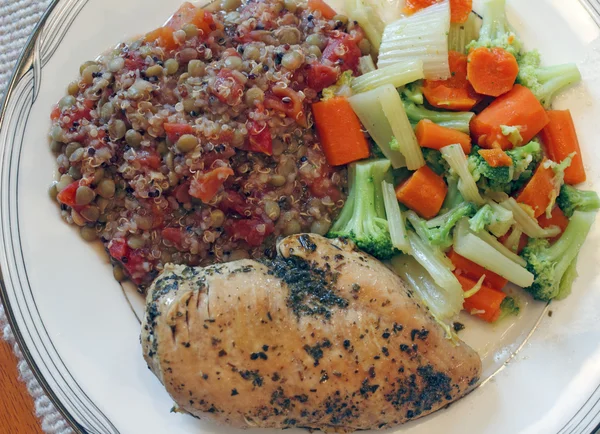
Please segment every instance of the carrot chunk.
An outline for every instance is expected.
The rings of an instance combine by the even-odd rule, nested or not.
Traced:
[[[428,102],[434,107],[449,110],[467,111],[472,109],[483,97],[477,94],[467,79],[467,55],[454,51],[449,51],[449,64],[451,75],[447,80],[424,80],[423,93]]]
[[[509,155],[501,149],[496,148],[494,149],[482,149],[477,152],[486,160],[486,162],[492,167],[507,167],[512,166],[513,162]]]
[[[471,139],[469,135],[459,131],[438,125],[427,119],[422,119],[417,125],[415,132],[418,142],[421,147],[439,150],[446,146],[454,144],[460,144],[465,154],[468,155],[471,151]]]
[[[565,183],[572,185],[578,184],[586,181],[586,173],[584,167],[579,143],[572,116],[569,110],[560,111],[558,110],[552,110],[547,112],[550,121],[540,133],[546,151],[550,159],[558,163],[562,162],[566,158],[573,153],[575,153],[570,166],[565,171]]]
[[[552,238],[548,241],[553,242],[559,239],[561,235],[565,230],[570,222],[558,206],[555,206],[552,211],[551,217],[549,219],[544,212],[540,217],[539,215],[538,221],[539,225],[543,228],[548,228],[552,226],[556,226],[560,228],[561,233],[555,237]]]
[[[556,186],[554,181],[555,173],[551,167],[545,167],[546,158],[544,159],[537,169],[532,177],[517,197],[517,201],[530,206],[533,210],[536,218],[540,217],[546,210],[551,203],[552,197],[555,192]]]
[[[367,158],[369,155],[369,146],[363,133],[360,122],[347,99],[342,97],[337,97],[328,100],[315,103],[312,106],[315,124],[318,132],[322,147],[328,162],[334,166],[343,165],[355,161]]]
[[[403,183],[396,188],[396,195],[398,200],[424,218],[429,219],[435,217],[439,212],[446,196],[448,188],[443,178],[435,173],[427,166],[423,166],[415,172]]]
[[[497,321],[501,313],[501,304],[507,296],[503,292],[495,290],[484,285],[483,285],[479,291],[474,295],[464,300],[463,309],[490,323]],[[465,292],[471,290],[478,282],[455,273]]]
[[[518,126],[524,143],[531,141],[548,123],[550,119],[543,107],[532,92],[526,87],[516,84],[510,91],[494,100],[491,104],[478,115],[473,118],[470,125],[472,137],[476,143],[485,148],[500,148],[504,150],[510,149],[514,146],[502,132],[501,126]]]
[[[467,77],[476,92],[480,94],[497,97],[511,90],[515,82],[519,71],[519,67],[516,58],[509,52],[501,48],[493,47],[495,48],[480,47],[470,52],[468,56]]]
[[[462,23],[466,22],[472,10],[472,0],[450,0],[451,16],[451,23]],[[408,14],[411,14],[441,1],[443,0],[406,0],[404,11]]]

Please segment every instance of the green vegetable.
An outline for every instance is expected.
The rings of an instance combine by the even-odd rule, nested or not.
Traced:
[[[597,193],[593,191],[583,191],[566,184],[561,187],[560,194],[557,199],[557,204],[566,216],[570,218],[574,213],[576,211],[594,211],[600,209],[600,199]]]
[[[359,62],[359,69],[362,75],[368,73],[377,69],[371,56],[372,55],[368,55],[360,57]]]
[[[448,112],[436,111],[427,109],[408,100],[404,99],[403,101],[407,115],[412,124],[417,124],[420,120],[427,119],[439,125],[449,128],[455,129],[466,133],[470,133],[470,122],[474,115],[472,112]]]
[[[509,142],[514,146],[521,146],[523,143],[523,139],[520,133],[520,126],[511,126],[501,125],[500,128],[503,135],[508,138]]]
[[[352,96],[351,84],[353,79],[352,71],[346,71],[342,73],[336,84],[326,88],[322,92],[322,100],[328,100],[334,97],[339,96],[349,97]]]
[[[386,84],[391,84],[396,88],[400,87],[417,80],[424,78],[423,67],[423,63],[419,60],[394,64],[372,71],[354,79],[352,83],[352,91],[355,93],[365,92],[369,90],[375,89]]]
[[[485,229],[492,221],[494,212],[489,204],[486,204],[478,210],[476,214],[469,220],[469,225],[471,230],[475,232],[479,232]]]
[[[441,209],[444,213],[452,209],[461,204],[464,200],[458,188],[458,176],[447,176],[446,180],[448,187],[448,191],[447,195]],[[438,152],[438,154],[442,154]]]
[[[398,250],[406,253],[410,253],[410,244],[408,240],[404,218],[392,184],[384,180],[382,187],[384,200],[385,210],[389,227],[390,236],[392,244]]]
[[[596,217],[596,212],[585,212],[575,211],[572,216],[568,225],[560,239],[552,245],[545,239],[531,239],[521,254],[527,262],[527,267],[535,276],[534,284],[524,287],[535,299],[545,301],[564,298],[570,294],[571,286],[575,276],[575,266],[577,257]]]
[[[480,23],[480,19],[473,11],[465,23],[451,23],[448,39],[449,50],[467,54],[467,46],[473,41],[479,38]]]
[[[517,316],[520,312],[520,308],[517,303],[515,299],[511,297],[506,297],[502,302],[500,306],[501,313],[497,321],[499,321],[509,316]]]
[[[406,213],[406,217],[418,235],[432,246],[445,250],[449,249],[452,245],[453,241],[452,236],[452,231],[458,221],[465,217],[471,217],[476,214],[477,209],[472,203],[464,202],[448,212],[431,220],[426,221],[417,216],[417,214],[411,211]]]
[[[488,203],[481,208],[479,210],[469,221],[470,228],[473,232],[478,233],[487,229],[496,236],[499,237],[507,233],[508,231],[515,222],[512,212],[504,208],[498,204],[488,199]]]
[[[517,78],[518,83],[529,88],[534,93],[536,97],[545,108],[550,108],[552,101],[557,94],[566,88],[581,81],[581,74],[578,68],[575,64],[568,64],[546,67],[541,67],[541,61],[539,52],[535,51],[530,51],[523,55],[519,62],[519,74]]]
[[[445,147],[441,149],[442,156],[447,162],[451,169],[451,174],[453,173],[457,175],[459,179],[458,184],[459,191],[466,201],[472,202],[478,205],[483,205],[484,201],[480,194],[474,177],[469,167],[468,160],[464,153],[461,145],[456,144]]]
[[[400,255],[394,257],[391,261],[392,268],[409,286],[416,294],[418,294],[435,318],[439,321],[451,321],[459,314],[462,309],[464,299],[462,289],[458,290],[457,289],[449,290],[443,288],[435,282],[427,270],[414,258],[408,255]]]
[[[543,157],[542,149],[538,141],[533,141],[526,145],[515,148],[506,152],[508,156],[512,159],[514,165],[507,167],[491,167],[487,162],[479,153],[480,147],[474,147],[469,157],[469,168],[480,189],[486,191],[503,192],[508,194],[512,194],[521,188],[532,176],[537,166]]]
[[[547,228],[542,228],[536,219],[531,215],[513,198],[509,198],[500,204],[504,209],[508,210],[513,214],[516,228],[521,232],[524,233],[531,238],[550,238],[554,237],[560,233],[560,228],[554,226]]]
[[[410,102],[415,103],[413,104],[423,105],[424,101],[424,96],[422,90],[423,83],[422,80],[419,80],[408,84],[399,90],[403,99]]]
[[[518,58],[522,49],[522,44],[520,40],[516,35],[508,22],[505,9],[506,5],[506,0],[486,0],[482,7],[483,22],[480,31],[480,35],[478,40],[471,43],[467,46],[468,50],[483,47],[499,47],[504,49]]]
[[[422,153],[424,157],[426,163],[435,173],[439,175],[443,175],[447,173],[449,169],[448,163],[446,161],[443,157],[440,151],[434,149],[426,148],[422,148]]]
[[[360,249],[380,259],[389,259],[396,253],[391,240],[388,222],[386,218],[384,196],[382,189],[382,182],[391,176],[390,168],[391,164],[389,160],[369,160],[369,161],[351,164],[348,169],[349,187],[349,195],[342,211],[327,236],[331,238],[340,237],[345,237],[353,240]]]
[[[484,231],[481,232],[476,235],[470,231],[468,219],[463,219],[458,223],[454,233],[454,243],[453,247],[456,253],[499,275],[520,286],[525,287],[530,286],[534,279],[534,276],[522,266],[505,255],[499,249],[507,249],[492,236]],[[490,238],[497,241],[498,245],[493,245],[488,242]],[[486,240],[481,236],[487,234]]]

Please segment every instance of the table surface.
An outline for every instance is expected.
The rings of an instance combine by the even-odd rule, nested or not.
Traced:
[[[2,434],[43,434],[40,424],[34,414],[34,403],[25,386],[18,378],[17,361],[13,353],[11,346],[4,341],[0,339],[0,425]]]

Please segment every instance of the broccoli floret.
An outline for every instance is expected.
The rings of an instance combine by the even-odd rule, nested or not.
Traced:
[[[423,240],[428,242],[431,246],[446,250],[452,246],[453,240],[451,232],[457,223],[464,217],[472,217],[477,211],[477,207],[473,204],[469,202],[464,202],[459,205],[448,212],[433,219],[428,221],[421,219],[413,212],[407,212],[407,218],[408,220],[415,230],[415,231]]]
[[[487,204],[480,208],[477,212],[469,221],[471,230],[477,233],[486,229],[488,230],[497,237],[504,236],[515,222],[512,212],[504,208],[498,204],[490,200]]]
[[[495,321],[499,321],[509,316],[516,316],[520,313],[520,308],[516,301],[513,297],[506,297],[502,302],[500,306],[501,312],[499,318]]]
[[[388,222],[386,218],[382,187],[382,182],[386,179],[391,177],[391,164],[389,160],[371,160],[365,162],[350,164],[348,174],[350,189],[346,203],[340,215],[327,235],[331,238],[341,237],[352,239],[360,249],[380,259],[389,259],[397,252],[392,245],[389,230]]]
[[[343,96],[348,97],[352,96],[351,84],[353,79],[352,71],[344,71],[341,75],[337,82],[333,85],[322,90],[322,100],[325,101],[337,96]]]
[[[513,166],[503,167],[491,167],[479,153],[480,148],[474,147],[469,157],[469,167],[481,190],[489,190],[511,194],[518,190],[532,177],[535,170],[543,157],[543,151],[538,141],[533,141],[525,145],[505,152],[513,161]]]
[[[470,228],[475,232],[479,232],[483,230],[490,224],[491,224],[494,218],[494,212],[490,205],[486,204],[477,211],[477,212],[469,221]]]
[[[423,105],[424,101],[424,96],[422,91],[423,81],[419,80],[412,83],[410,83],[403,87],[400,91],[403,98],[404,99],[415,104]]]
[[[504,49],[518,58],[522,49],[522,44],[519,38],[515,34],[507,20],[505,8],[506,4],[506,0],[487,0],[483,5],[482,15],[483,21],[479,39],[470,43],[466,48],[469,50],[481,47],[499,47]]]
[[[513,146],[521,146],[523,143],[523,139],[520,132],[521,130],[519,126],[513,126],[501,125],[500,128],[502,133],[509,141]]]
[[[437,150],[428,148],[422,148],[422,152],[426,163],[435,173],[439,175],[443,175],[449,171],[449,165],[442,156],[441,152]]]
[[[557,203],[559,207],[567,217],[571,217],[575,211],[592,211],[600,209],[600,199],[597,193],[593,191],[584,191],[565,184],[561,188],[560,193],[557,199]]]
[[[470,122],[475,113],[469,112],[444,112],[431,110],[427,109],[420,105],[415,104],[404,97],[403,99],[404,107],[411,124],[415,125],[420,121],[424,119],[428,119],[437,124],[445,127],[455,129],[466,133],[470,133]]]
[[[530,51],[523,55],[519,62],[519,72],[517,80],[518,83],[529,88],[540,102],[546,108],[550,108],[552,101],[556,94],[568,87],[581,81],[581,75],[578,67],[574,64],[568,64],[546,67],[541,67],[540,53],[536,51]]]
[[[575,211],[566,229],[558,241],[551,245],[547,239],[531,239],[522,253],[522,257],[527,261],[527,268],[534,276],[534,283],[526,289],[535,299],[545,301],[564,298],[570,293],[572,283],[574,279],[574,268],[579,251],[585,240],[595,219],[596,213]]]
[[[446,180],[448,187],[448,191],[446,197],[442,206],[442,212],[446,212],[456,207],[462,203],[464,199],[458,188],[458,176],[446,176]]]
[[[396,137],[393,137],[389,144],[389,148],[393,151],[401,152],[400,151],[400,146],[398,141]]]

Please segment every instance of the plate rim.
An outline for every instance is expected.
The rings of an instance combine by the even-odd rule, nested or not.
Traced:
[[[40,37],[46,25],[58,6],[72,3],[79,7],[72,18],[74,20],[89,0],[51,0],[47,9],[29,37],[16,63],[0,103],[0,135],[7,126],[5,125],[8,106],[17,86],[28,72],[32,71],[33,89],[30,110],[40,89],[40,81],[42,65],[52,56],[53,52],[49,55],[48,59],[43,59],[39,52]],[[0,299],[16,342],[36,379],[50,400],[72,429],[77,433],[85,434],[89,432],[77,419],[57,395],[47,381],[26,343],[18,324],[8,293],[1,262],[0,264]],[[594,433],[600,429],[600,384],[571,418],[558,430],[556,434],[566,434],[578,432],[593,427],[589,433]],[[600,27],[600,0],[577,0],[583,7],[596,24]],[[101,411],[87,395],[83,389],[81,390],[88,400],[107,421],[115,434],[120,432]],[[6,258],[6,246],[0,246],[0,257]],[[61,22],[65,15],[60,11],[55,18]],[[59,37],[58,42],[54,41],[54,49],[61,43],[65,35]],[[0,151],[4,152],[5,142],[0,141]],[[70,27],[71,23],[64,29],[65,33]],[[536,330],[534,326],[530,335]],[[515,352],[508,361],[514,358]],[[43,322],[40,317],[40,322],[43,327]]]

